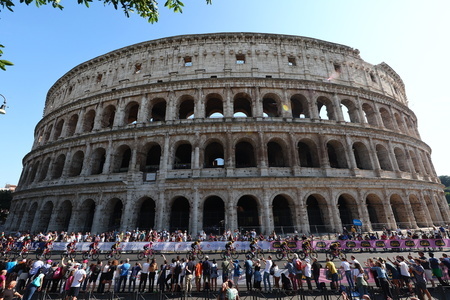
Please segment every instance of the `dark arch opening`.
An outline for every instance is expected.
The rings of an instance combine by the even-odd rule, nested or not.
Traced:
[[[143,201],[139,211],[139,215],[137,223],[137,227],[141,230],[149,230],[154,228],[155,224],[156,205],[154,200],[150,198],[148,198]]]
[[[237,204],[238,227],[247,230],[256,229],[260,226],[258,210],[259,206],[255,198],[247,195],[240,198]]]
[[[225,208],[224,202],[220,197],[216,196],[211,196],[206,199],[204,203],[203,214],[203,229],[206,233],[221,234],[224,232]]]
[[[174,201],[171,208],[170,219],[170,232],[173,232],[177,230],[189,230],[190,208],[189,202],[186,198],[182,197],[177,197]]]
[[[275,232],[280,233],[293,233],[295,229],[294,229],[291,209],[288,201],[285,197],[281,195],[277,195],[273,200],[272,205],[272,210],[274,222]]]
[[[324,222],[323,213],[321,208],[319,204],[319,202],[315,196],[311,195],[307,199],[306,203],[307,207],[308,218],[310,227],[310,232],[313,233],[321,233],[326,232],[326,227]]]

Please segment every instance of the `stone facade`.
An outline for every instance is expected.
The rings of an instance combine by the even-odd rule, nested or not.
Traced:
[[[76,66],[54,84],[47,95],[43,119],[36,125],[34,146],[23,160],[24,167],[6,226],[10,230],[56,230],[100,232],[115,229],[160,229],[215,232],[228,228],[256,229],[262,232],[334,232],[360,218],[366,230],[388,227],[417,228],[450,222],[449,209],[430,158],[431,148],[420,139],[415,114],[409,109],[403,81],[386,63],[371,65],[360,58],[358,49],[305,37],[251,33],[219,33],[171,37],[140,43],[111,52]]]

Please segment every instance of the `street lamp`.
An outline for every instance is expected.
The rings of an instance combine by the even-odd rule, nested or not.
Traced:
[[[7,109],[6,103],[6,99],[1,93],[0,95],[4,100],[3,104],[0,107],[0,114],[6,114],[6,107]]]

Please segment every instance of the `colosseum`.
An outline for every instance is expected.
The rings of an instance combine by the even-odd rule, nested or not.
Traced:
[[[228,229],[256,230],[262,232],[337,232],[357,219],[361,221],[363,230],[374,230],[382,228],[421,228],[450,222],[449,208],[430,157],[431,148],[420,139],[416,115],[409,107],[404,84],[398,74],[386,63],[372,65],[361,59],[358,50],[342,45],[306,37],[257,33],[215,33],[170,37],[144,42],[113,51],[78,65],[61,77],[50,89],[46,98],[43,117],[36,127],[34,144],[23,160],[23,170],[6,225],[6,230],[53,230],[98,232],[129,229],[185,230],[194,234],[202,230],[215,233]]]

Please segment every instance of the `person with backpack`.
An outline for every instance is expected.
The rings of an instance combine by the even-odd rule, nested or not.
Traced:
[[[36,290],[41,290],[43,279],[45,275],[41,273],[42,274],[37,275],[28,285],[22,298],[24,300],[31,300]]]
[[[53,278],[54,269],[52,267],[52,260],[47,260],[45,264],[39,269],[38,273],[44,274],[43,282],[42,285],[41,289],[47,291]]]
[[[52,293],[57,293],[58,291],[58,286],[63,276],[62,269],[63,271],[63,267],[60,266],[59,263],[56,262],[54,263],[52,268],[54,268],[53,274],[51,282],[51,286],[50,291]]]
[[[94,291],[96,286],[96,283],[100,274],[102,270],[102,263],[101,261],[97,261],[97,263],[94,263],[89,266],[90,274],[88,278],[87,283],[86,291]]]
[[[303,266],[302,261],[303,260],[299,259],[298,254],[295,253],[294,256],[293,263],[296,270],[295,281],[296,279],[296,286],[301,289],[303,288],[302,282],[303,270]]]
[[[205,259],[202,264],[203,270],[203,290],[210,290],[210,280],[211,274],[212,264],[209,260],[209,256],[205,256]]]

